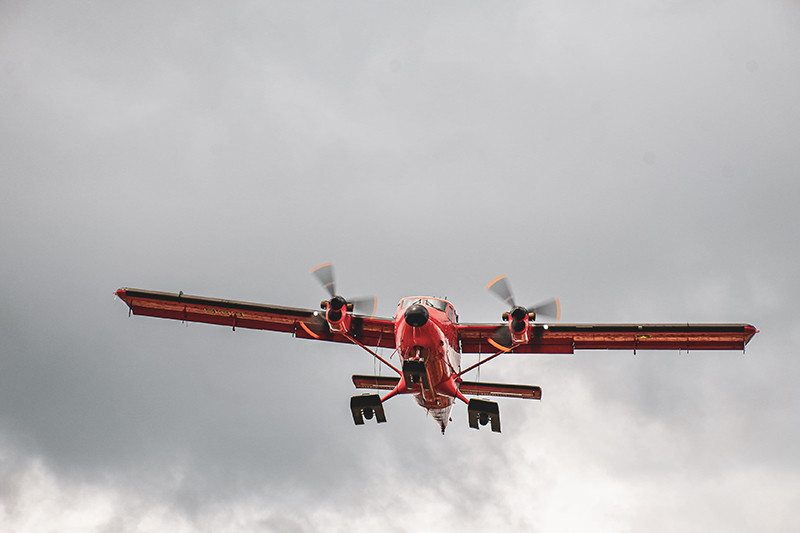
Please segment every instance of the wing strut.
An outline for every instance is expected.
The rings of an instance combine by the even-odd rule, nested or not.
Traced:
[[[514,344],[509,348],[503,347],[499,344],[491,343],[496,346],[502,349],[491,356],[481,361],[479,361],[473,365],[455,375],[455,377],[459,377],[464,374],[482,365],[503,354],[513,351],[520,344]]]
[[[348,334],[344,332],[340,332],[340,334],[356,345],[359,346],[369,353],[378,360],[393,370],[399,375],[402,375],[402,372],[383,358],[370,348]]]

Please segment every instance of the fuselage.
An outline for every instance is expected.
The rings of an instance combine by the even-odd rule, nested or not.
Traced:
[[[418,404],[425,409],[439,424],[443,432],[450,419],[450,412],[456,397],[466,400],[458,390],[458,374],[461,369],[461,355],[458,349],[457,325],[457,316],[453,307],[448,301],[439,298],[427,297],[408,297],[399,302],[395,317],[395,340],[397,352],[401,355],[405,369],[408,361],[420,368],[423,364],[427,379],[427,387],[422,383],[407,383],[405,372],[395,393],[408,393],[413,394]]]

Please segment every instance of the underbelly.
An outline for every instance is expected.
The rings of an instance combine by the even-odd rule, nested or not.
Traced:
[[[427,393],[426,395],[429,399],[425,399],[422,394],[418,393],[413,395],[418,405],[428,410],[441,409],[448,409],[454,404],[454,398],[441,394],[433,394]]]

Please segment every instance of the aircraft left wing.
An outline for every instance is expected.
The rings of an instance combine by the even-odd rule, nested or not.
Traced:
[[[259,329],[292,333],[295,337],[336,342],[351,343],[346,337],[331,332],[322,313],[311,309],[285,307],[186,295],[182,293],[170,293],[128,288],[120,288],[115,294],[126,303],[133,314],[191,322],[214,324],[236,328]],[[352,315],[351,336],[366,346],[395,348],[394,323],[389,319]]]
[[[683,350],[744,350],[745,346],[758,331],[753,325],[745,324],[531,324],[529,331],[529,341],[513,348],[513,353],[533,353],[572,354],[576,350]],[[457,326],[462,353],[491,353],[506,350],[512,347],[508,324],[461,324]]]

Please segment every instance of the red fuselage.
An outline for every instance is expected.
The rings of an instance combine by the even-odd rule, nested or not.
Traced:
[[[414,395],[416,400],[439,424],[443,431],[450,419],[450,413],[455,397],[469,402],[458,390],[461,355],[458,349],[458,340],[456,326],[457,316],[451,303],[441,299],[428,297],[411,297],[402,299],[399,303],[395,317],[395,345],[404,362],[409,361],[424,365],[428,386],[426,387],[421,383],[406,383],[407,374],[402,376],[396,389],[383,398],[384,401],[395,394],[409,393]]]

